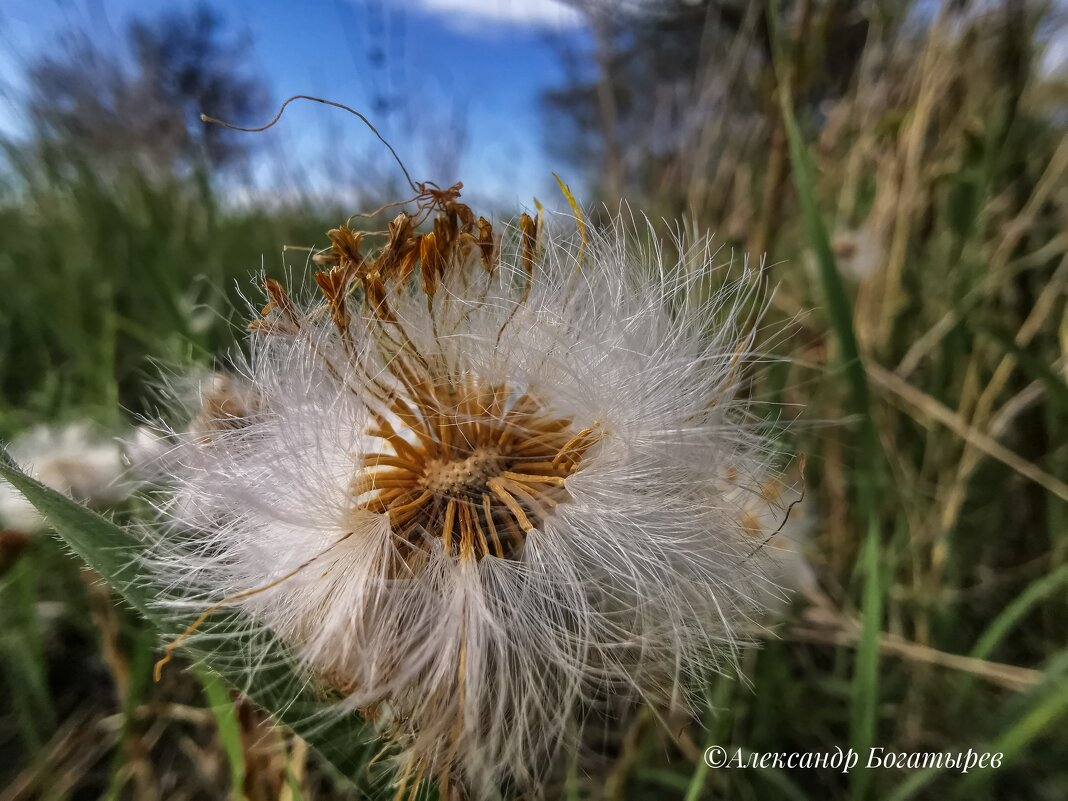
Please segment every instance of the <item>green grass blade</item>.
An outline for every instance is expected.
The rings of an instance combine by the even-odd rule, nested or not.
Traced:
[[[244,749],[239,725],[228,689],[212,671],[200,668],[197,672],[215,721],[219,739],[229,763],[231,782],[231,797],[236,801],[245,801],[244,782],[246,769]]]
[[[990,753],[999,753],[1003,755],[1001,770],[1011,763],[1038,737],[1068,714],[1068,679],[1061,676],[1027,713],[1023,715],[984,750]],[[976,787],[992,780],[998,770],[975,770],[966,775],[957,787],[953,797],[969,799],[979,797],[976,793]]]
[[[689,780],[685,775],[670,770],[653,768],[644,768],[636,771],[636,778],[645,783],[658,786],[677,793],[686,793],[689,788]]]
[[[787,139],[793,178],[800,202],[806,236],[815,256],[830,324],[837,340],[846,377],[850,387],[852,411],[870,420],[870,393],[853,325],[852,310],[823,219],[818,207],[815,191],[815,169],[808,152],[794,112],[792,90],[780,56],[775,56],[776,70],[779,75],[778,88],[780,110]],[[778,3],[772,0],[769,20],[776,51],[780,49],[781,36],[777,30]]]
[[[986,659],[1009,631],[1031,611],[1035,605],[1059,591],[1068,581],[1068,565],[1061,565],[1058,569],[1034,581],[1001,612],[989,625],[978,639],[970,654],[973,658]]]
[[[790,801],[808,801],[809,797],[789,776],[785,770],[774,768],[758,768],[754,771],[754,775],[760,777],[773,791],[773,797]]]
[[[733,718],[731,712],[731,700],[737,688],[737,683],[722,677],[716,680],[715,687],[706,689],[706,711],[704,724],[707,733],[705,750],[715,745],[726,746]],[[710,767],[705,761],[703,757],[698,759],[688,784],[685,801],[695,801],[702,798]]]
[[[915,797],[944,772],[941,768],[924,768],[910,774],[887,796],[886,801],[907,801]]]
[[[299,734],[329,762],[358,785],[366,784],[366,765],[377,747],[368,727],[354,715],[323,715],[324,701],[297,672],[282,645],[263,633],[253,635],[236,623],[240,618],[231,610],[213,616],[200,628],[205,642],[212,642],[212,649],[195,654],[208,667]],[[110,583],[129,603],[164,631],[169,627],[153,603],[155,594],[148,577],[138,572],[137,559],[146,547],[128,531],[21,473],[4,450],[0,448],[0,478],[8,481],[36,507],[73,551]],[[249,653],[257,653],[256,666],[250,665]]]
[[[6,680],[15,716],[22,739],[31,753],[37,752],[54,729],[56,724],[46,669],[44,644],[38,616],[36,579],[38,567],[34,554],[26,554],[0,582],[0,601],[3,605],[0,619],[0,676]]]
[[[129,650],[130,660],[130,679],[126,695],[123,701],[123,718],[120,747],[116,749],[112,762],[108,786],[102,796],[102,801],[119,801],[123,796],[123,789],[130,775],[126,769],[130,754],[130,736],[135,720],[137,708],[144,699],[152,668],[151,657],[156,636],[149,626],[139,623],[132,636],[132,646]]]
[[[996,774],[1010,765],[1030,743],[1068,714],[1068,682],[1053,666],[1050,671],[1054,678],[1044,690],[1036,695],[1037,699],[1029,711],[1022,715],[998,737],[988,744],[971,746],[976,753],[1002,754],[1001,766],[997,768],[976,769],[962,776],[955,786],[952,798],[969,798],[984,797],[976,794],[976,788],[983,783],[991,781]],[[945,767],[922,769],[909,776],[888,796],[888,801],[906,801],[917,796],[934,780],[948,771]]]
[[[861,565],[865,577],[862,600],[862,629],[857,649],[851,696],[851,746],[860,753],[867,753],[875,741],[879,692],[879,640],[881,628],[883,601],[883,589],[880,574],[880,553],[878,525],[873,515],[869,520],[869,528],[863,550]],[[863,797],[866,787],[868,771],[855,771],[850,774],[855,797]]]
[[[780,16],[777,0],[769,0],[768,19],[776,72],[780,112],[787,140],[793,177],[799,199],[807,239],[815,255],[830,324],[837,340],[844,373],[850,389],[850,411],[860,422],[859,438],[860,464],[854,477],[859,517],[866,532],[861,565],[863,630],[858,646],[853,679],[850,744],[860,753],[866,753],[874,741],[879,693],[878,676],[878,636],[882,623],[882,583],[880,577],[882,553],[876,494],[881,483],[882,455],[871,412],[870,390],[853,325],[852,310],[817,202],[815,190],[815,170],[795,115],[790,75],[783,53],[784,42],[778,27]],[[866,798],[869,772],[856,770],[851,775],[854,799]]]

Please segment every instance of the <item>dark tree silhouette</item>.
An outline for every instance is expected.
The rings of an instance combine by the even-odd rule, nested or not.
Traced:
[[[59,47],[29,67],[30,93],[27,104],[38,139],[88,158],[95,165],[128,163],[131,157],[156,170],[181,171],[203,166],[226,168],[241,163],[251,141],[219,126],[204,125],[199,118],[201,112],[239,123],[262,118],[267,108],[267,93],[262,82],[247,71],[247,42],[227,34],[223,19],[205,5],[186,13],[170,12],[151,20],[138,19],[130,24],[125,35],[129,54],[115,55],[80,33],[65,36],[66,47]]]

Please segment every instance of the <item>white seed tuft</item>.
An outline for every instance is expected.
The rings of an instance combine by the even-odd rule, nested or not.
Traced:
[[[8,445],[9,454],[20,468],[47,486],[83,503],[99,506],[115,503],[125,498],[131,488],[120,480],[124,472],[123,455],[118,441],[101,438],[88,423],[74,423],[62,426],[37,426],[20,435]],[[46,529],[48,525],[33,506],[17,491],[5,482],[0,481],[0,525],[27,534]]]
[[[342,710],[361,710],[396,749],[398,784],[424,779],[465,785],[479,798],[503,786],[535,787],[543,768],[597,699],[619,694],[657,700],[683,698],[710,671],[732,670],[738,645],[734,631],[766,602],[765,559],[744,521],[776,455],[740,389],[763,299],[760,274],[745,267],[739,280],[723,281],[709,241],[678,245],[671,259],[619,223],[587,239],[538,232],[535,252],[530,224],[502,245],[497,270],[481,271],[474,262],[451,264],[421,292],[407,279],[367,273],[367,262],[353,261],[351,289],[342,262],[321,283],[327,301],[298,302],[269,282],[270,307],[253,332],[250,354],[226,381],[212,383],[169,459],[174,480],[153,564],[161,583],[207,604],[229,603],[289,645],[310,676],[343,694]]]

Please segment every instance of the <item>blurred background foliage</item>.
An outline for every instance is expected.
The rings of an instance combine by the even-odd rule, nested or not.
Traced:
[[[984,798],[1064,799],[1068,789],[1068,386],[1065,382],[1068,347],[1068,72],[1047,57],[1065,42],[1065,6],[1052,2],[872,2],[797,0],[781,6],[710,0],[593,0],[579,5],[591,33],[586,45],[558,47],[569,78],[542,97],[546,149],[560,173],[584,178],[584,203],[630,208],[717,232],[723,260],[762,253],[776,289],[766,323],[774,362],[754,376],[752,393],[785,421],[786,447],[807,456],[807,556],[820,580],[743,660],[744,680],[722,678],[707,689],[712,713],[668,728],[647,712],[612,731],[547,794],[571,799]],[[4,143],[0,194],[0,436],[11,437],[37,423],[87,419],[118,435],[140,414],[155,415],[159,365],[214,364],[240,337],[254,273],[304,270],[308,247],[354,210],[310,197],[282,203],[232,201],[258,139],[198,123],[200,110],[241,123],[259,123],[270,113],[269,88],[243,65],[241,39],[204,8],[132,23],[125,60],[76,37],[28,65],[30,137]],[[159,686],[148,680],[157,640],[55,543],[41,536],[0,560],[0,798],[359,798],[343,778],[207,673],[170,671]],[[889,751],[1003,751],[1004,767],[982,771],[707,770],[699,758],[706,743],[758,753],[882,747]]]

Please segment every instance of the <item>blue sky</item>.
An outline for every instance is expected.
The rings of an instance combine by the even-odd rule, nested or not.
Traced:
[[[461,176],[471,194],[501,203],[529,205],[532,196],[550,193],[553,182],[544,150],[546,125],[537,105],[542,89],[561,82],[564,74],[555,49],[562,43],[585,47],[587,32],[578,13],[552,0],[229,0],[213,4],[238,34],[246,34],[252,42],[252,69],[265,77],[275,100],[294,94],[312,94],[352,105],[370,116],[399,151],[416,179],[447,181]],[[0,131],[17,134],[22,125],[17,104],[19,73],[26,62],[55,43],[58,31],[74,28],[84,31],[106,48],[122,47],[122,34],[132,13],[146,18],[169,8],[195,5],[184,0],[6,0],[0,10],[0,70],[8,83],[0,100]],[[336,180],[349,181],[362,157],[378,158],[372,138],[354,118],[320,107],[305,107],[289,113],[269,141],[270,152],[286,154],[293,191],[299,191],[300,174],[322,189]],[[461,161],[451,165],[440,154],[454,152],[455,130],[464,131]],[[340,165],[334,174],[322,164]]]

